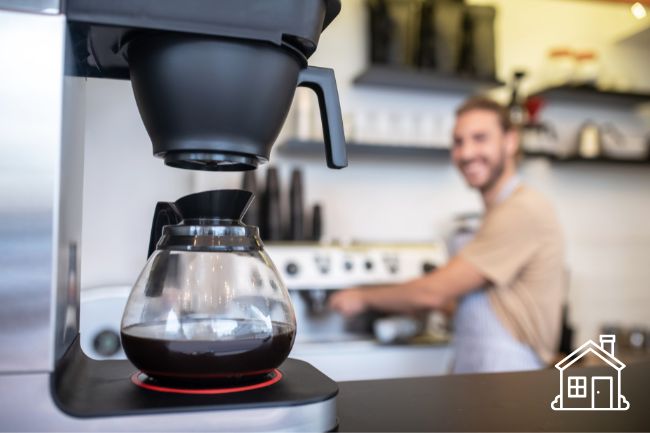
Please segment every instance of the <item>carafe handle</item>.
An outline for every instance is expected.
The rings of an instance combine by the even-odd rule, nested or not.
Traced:
[[[311,66],[301,70],[298,80],[298,86],[306,87],[314,91],[317,95],[321,117],[327,162],[328,167],[339,169],[348,166],[347,153],[342,120],[340,103],[333,69],[326,68],[314,67]]]
[[[156,246],[162,235],[162,230],[165,225],[174,225],[179,223],[182,221],[182,217],[174,203],[166,202],[158,202],[155,207],[151,230],[149,248],[147,257],[150,257],[155,250]]]

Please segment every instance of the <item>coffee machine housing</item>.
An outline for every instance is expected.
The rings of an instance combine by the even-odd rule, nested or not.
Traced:
[[[128,60],[131,44],[154,33],[193,35],[187,38],[232,39],[294,52],[297,59],[305,59],[315,51],[320,33],[340,11],[340,0],[161,0],[153,2],[146,0],[35,0],[27,2],[0,0],[0,55],[7,60],[0,69],[0,158],[3,162],[0,172],[0,267],[0,416],[3,428],[10,430],[108,431],[149,429],[154,430],[186,430],[188,425],[204,430],[330,430],[336,425],[335,403],[336,385],[300,363],[293,363],[274,395],[248,394],[246,398],[192,398],[191,404],[177,396],[134,398],[128,379],[129,365],[121,361],[96,363],[86,357],[79,348],[79,278],[81,242],[85,98],[85,77],[124,79],[131,77]],[[189,154],[177,158],[155,151],[171,165],[212,163],[211,169],[224,169],[235,155],[242,159],[233,163],[251,167],[268,157],[261,145],[242,150],[207,149],[209,157],[201,159],[202,148],[191,148]],[[312,397],[308,404],[288,407],[296,402],[279,391],[290,391],[294,385]],[[344,154],[332,151],[332,165],[345,165]],[[238,405],[255,401],[257,406],[245,409],[248,416],[237,415]],[[155,150],[159,137],[148,126]],[[304,385],[291,383],[291,376],[300,383],[302,374],[308,375]],[[306,70],[306,63],[301,63],[297,76]]]
[[[152,141],[154,155],[163,158],[167,165],[195,170],[228,171],[250,170],[268,161],[271,148],[287,116],[296,86],[308,87],[316,93],[320,105],[327,161],[329,168],[344,168],[347,162],[339,101],[333,70],[307,66],[307,59],[315,50],[321,32],[340,11],[340,1],[248,0],[244,2],[233,0],[208,1],[204,0],[143,2],[86,0],[69,0],[66,6],[73,33],[79,41],[75,48],[80,70],[84,75],[114,78],[130,78],[141,117]],[[149,19],[135,19],[136,13]]]

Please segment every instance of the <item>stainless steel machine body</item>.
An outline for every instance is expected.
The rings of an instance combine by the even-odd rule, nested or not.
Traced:
[[[0,174],[0,198],[3,204],[0,211],[2,271],[0,278],[0,318],[2,325],[0,336],[0,372],[6,373],[50,372],[78,331],[78,313],[74,299],[78,297],[78,249],[80,240],[83,154],[84,82],[82,78],[65,76],[66,19],[53,8],[54,2],[49,2],[47,13],[35,13],[0,11],[0,56],[6,60],[0,70],[1,95],[0,100],[0,135],[2,167]]]
[[[336,398],[289,407],[272,406],[230,410],[170,411],[155,414],[83,418],[66,414],[53,391],[53,377],[67,351],[71,350],[79,332],[79,267],[82,208],[84,116],[84,78],[69,73],[74,66],[69,28],[59,0],[0,0],[0,57],[3,61],[0,73],[0,226],[0,430],[17,431],[141,431],[145,430],[166,431],[260,431],[326,431],[336,426]]]

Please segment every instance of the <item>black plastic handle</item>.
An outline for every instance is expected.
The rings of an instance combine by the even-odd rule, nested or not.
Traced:
[[[158,202],[154,211],[149,244],[148,257],[155,251],[156,246],[162,235],[163,227],[167,225],[174,225],[180,223],[182,220],[182,216],[174,203],[164,202]]]
[[[312,90],[316,93],[318,99],[323,130],[327,163],[328,167],[338,169],[346,167],[348,165],[345,139],[340,105],[336,82],[333,70],[328,68],[312,67],[311,66],[301,70],[298,80],[298,86],[306,87]]]

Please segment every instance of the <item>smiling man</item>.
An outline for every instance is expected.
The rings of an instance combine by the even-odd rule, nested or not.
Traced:
[[[559,343],[561,323],[561,311],[564,299],[564,243],[562,233],[553,209],[548,200],[539,193],[520,182],[516,172],[518,155],[518,133],[509,120],[508,110],[487,98],[473,98],[464,103],[458,110],[453,136],[452,159],[467,183],[481,194],[485,207],[485,215],[481,226],[473,239],[443,267],[429,274],[399,285],[368,288],[356,288],[336,293],[330,300],[330,306],[348,317],[369,309],[397,313],[406,313],[443,308],[457,302],[454,323],[454,340],[456,357],[453,372],[489,372],[536,369],[549,365],[556,354]]]

